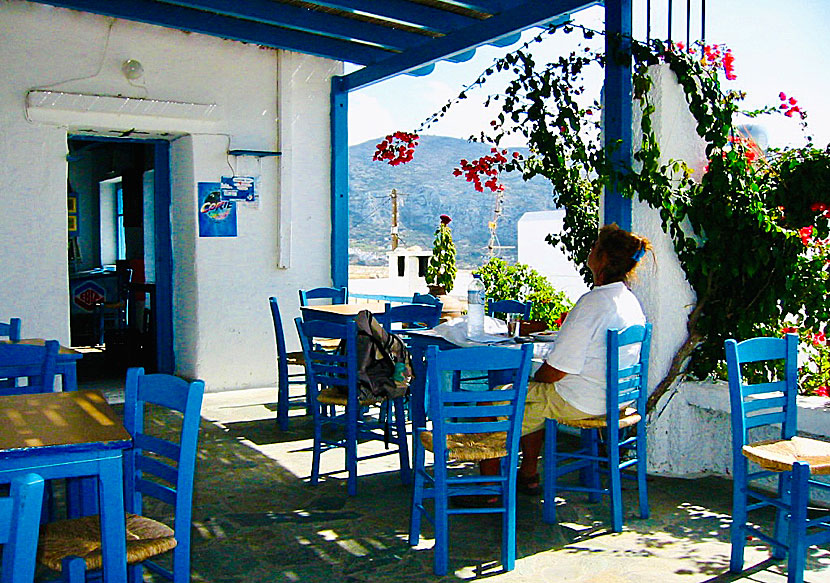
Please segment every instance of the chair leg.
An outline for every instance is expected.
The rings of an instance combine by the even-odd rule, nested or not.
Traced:
[[[501,474],[507,478],[504,489],[502,493],[502,502],[505,506],[505,511],[502,517],[502,547],[501,558],[504,571],[511,571],[515,568],[516,548],[516,493],[517,471],[517,467],[509,467],[507,461],[511,457],[508,456],[502,459],[501,468]]]
[[[556,485],[557,477],[556,473],[557,463],[557,443],[558,423],[553,419],[547,419],[545,423],[545,439],[543,459],[543,472],[544,476],[543,485],[543,520],[545,523],[552,524],[556,523]]]
[[[289,399],[289,384],[287,380],[282,378],[281,374],[278,383],[277,417],[278,426],[281,431],[286,431],[288,427]]]
[[[806,558],[806,530],[807,506],[809,499],[809,489],[810,465],[804,462],[796,462],[793,467],[791,484],[789,532],[788,539],[788,583],[803,583],[803,577]]]
[[[612,528],[613,532],[621,532],[623,523],[623,513],[620,462],[619,433],[618,429],[609,428],[608,433],[608,438],[606,443],[609,474],[609,487],[610,509]]]
[[[352,404],[347,404],[346,409],[345,446],[345,462],[347,474],[347,491],[349,496],[353,496],[357,494],[357,431],[358,416],[361,414],[359,405],[355,406],[349,406]]]
[[[127,579],[128,583],[143,583],[143,567],[141,563],[137,563],[135,564],[127,566]],[[174,572],[174,581],[179,581],[176,578]],[[188,579],[183,579],[186,581]],[[175,564],[175,557],[174,562]]]
[[[644,420],[637,424],[636,446],[637,472],[640,518],[645,519],[649,518],[650,512],[648,501],[647,484],[647,428]]]
[[[589,502],[596,503],[601,501],[602,495],[599,490],[601,489],[601,481],[599,467],[599,461],[596,459],[589,461],[586,469],[580,471],[580,479],[583,485],[593,489],[588,496]],[[583,449],[591,456],[595,458],[599,455],[599,436],[600,434],[598,429],[583,429],[581,432],[581,441]]]
[[[83,558],[76,556],[68,556],[62,559],[62,580],[66,583],[84,583],[86,575],[86,565]]]
[[[742,573],[744,563],[745,529],[747,518],[747,459],[739,453],[733,457],[733,503],[731,533],[731,546],[730,573]]]
[[[399,449],[400,467],[400,472],[401,480],[404,485],[408,485],[412,481],[412,477],[409,456],[409,446],[407,441],[406,424],[406,413],[403,398],[396,398],[393,403],[396,430],[396,442]]]
[[[782,543],[781,546],[772,545],[772,558],[779,560],[785,558],[787,553],[786,546],[790,530],[789,525],[790,519],[787,506],[791,506],[792,484],[793,476],[792,472],[781,472],[778,477],[778,498],[782,504],[777,510],[774,528],[774,539]]]
[[[311,477],[311,484],[314,485],[318,484],[319,480],[320,459],[322,447],[322,416],[321,411],[325,406],[314,402],[312,403],[313,429],[313,451]]]
[[[448,570],[448,558],[449,554],[448,543],[448,492],[446,480],[446,470],[436,466],[436,477],[434,507],[434,526],[435,534],[434,557],[434,574],[441,576],[446,574]]]
[[[425,462],[425,452],[423,446],[419,443],[420,437],[417,433],[412,437],[415,442],[414,449],[413,467],[414,471],[413,495],[411,507],[409,538],[409,544],[416,547],[419,542],[422,513],[421,509],[423,502],[425,477],[423,473]]]

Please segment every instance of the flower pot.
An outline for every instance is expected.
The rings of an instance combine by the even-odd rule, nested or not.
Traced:
[[[446,288],[442,285],[428,285],[428,290],[430,294],[436,297],[446,295]]]

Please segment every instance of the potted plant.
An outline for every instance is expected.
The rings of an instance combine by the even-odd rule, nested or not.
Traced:
[[[452,290],[457,272],[456,263],[456,248],[453,241],[451,229],[449,225],[451,218],[443,213],[440,217],[440,222],[435,232],[432,254],[426,266],[425,279],[429,287],[430,295],[445,295]]]

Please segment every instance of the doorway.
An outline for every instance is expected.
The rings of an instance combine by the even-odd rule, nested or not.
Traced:
[[[71,346],[85,354],[78,366],[79,380],[86,381],[107,378],[122,378],[128,367],[141,366],[148,372],[173,372],[171,296],[172,297],[169,164],[169,145],[167,141],[91,136],[68,136],[68,172],[67,197],[69,236],[68,260]]]

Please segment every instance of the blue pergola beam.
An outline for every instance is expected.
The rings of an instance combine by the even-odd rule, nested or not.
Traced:
[[[606,38],[605,97],[604,109],[605,117],[605,147],[611,161],[615,166],[627,169],[631,169],[632,139],[632,67],[630,57],[621,59],[614,55],[630,55],[632,9],[631,0],[606,1]],[[616,185],[612,184],[605,188],[603,224],[616,223],[621,229],[630,230],[632,222],[632,200],[623,196]]]
[[[380,45],[390,49],[401,50],[421,43],[432,38],[425,35],[340,16],[335,14],[313,11],[286,4],[275,7],[274,3],[268,0],[245,0],[245,2],[229,2],[225,0],[162,0],[160,2],[257,22],[269,25],[283,27],[330,36],[342,39],[355,39],[365,42]]]
[[[380,48],[284,28],[277,28],[258,22],[250,21],[149,0],[113,0],[103,3],[99,0],[39,0],[41,3],[176,29],[206,34],[212,36],[294,51],[337,60],[346,60],[363,65],[381,60],[392,53]]]
[[[476,20],[459,14],[417,3],[400,0],[306,0],[309,2],[318,5],[352,12],[356,11],[402,22],[436,32],[448,33],[453,30],[467,26]]]
[[[522,3],[513,3],[513,8],[471,25],[450,35],[430,41],[422,50],[399,54],[354,72],[344,77],[345,91],[352,91],[452,56],[486,44],[491,40],[503,37],[549,21],[559,15],[577,11],[598,3],[598,0],[530,0]]]
[[[349,212],[349,172],[348,149],[348,92],[343,89],[343,77],[333,77],[331,88],[331,135],[331,274],[333,287],[348,286]]]

